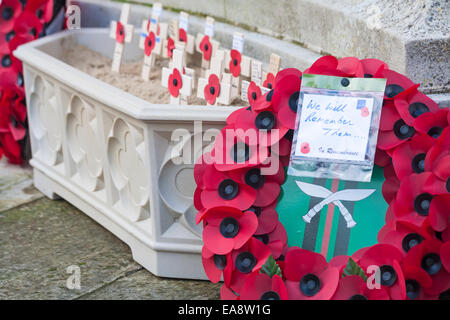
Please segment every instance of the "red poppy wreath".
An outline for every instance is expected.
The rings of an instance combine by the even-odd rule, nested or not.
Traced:
[[[376,300],[381,299],[435,299],[449,297],[450,279],[450,115],[449,109],[440,109],[438,105],[418,90],[418,86],[405,76],[389,69],[385,63],[375,59],[337,58],[325,56],[316,61],[305,73],[349,77],[371,77],[387,79],[375,163],[384,169],[383,197],[389,205],[385,218],[385,225],[378,233],[378,244],[360,249],[351,255],[335,256],[329,262],[320,254],[297,247],[288,247],[286,228],[280,223],[276,208],[281,188],[286,178],[283,168],[269,175],[261,173],[269,157],[277,156],[284,167],[288,165],[302,74],[298,69],[284,69],[271,81],[272,90],[263,95],[256,93],[248,108],[239,109],[230,115],[225,126],[217,137],[212,150],[201,157],[195,165],[194,175],[197,186],[194,196],[194,204],[198,211],[196,223],[202,223],[204,245],[202,253],[203,264],[207,275],[212,282],[224,281],[221,291],[221,299],[261,299],[265,300],[298,299]],[[241,142],[241,132],[250,128],[265,131],[264,135],[250,143]],[[366,282],[372,265],[379,266],[379,286],[370,290]],[[271,135],[271,129],[278,129],[279,135]],[[307,152],[309,147],[305,145],[301,151]]]

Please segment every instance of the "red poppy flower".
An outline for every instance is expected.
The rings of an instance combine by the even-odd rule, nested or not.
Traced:
[[[263,146],[256,147],[249,139],[244,140],[238,136],[234,128],[226,125],[216,137],[212,153],[215,167],[220,171],[227,171],[246,167],[255,166],[262,163],[268,159],[268,148]]]
[[[379,231],[378,236],[378,242],[393,245],[402,252],[407,253],[411,248],[425,240],[433,237],[429,234],[424,226],[420,227],[410,223],[406,221],[396,220],[398,221],[392,221],[388,223]]]
[[[200,45],[199,47],[201,51],[203,54],[203,59],[206,59],[204,60],[209,61],[211,59],[212,51],[212,46],[209,39],[209,36],[205,35],[200,43]]]
[[[395,107],[402,118],[408,125],[413,126],[416,118],[423,114],[430,112],[434,113],[439,110],[439,106],[431,99],[424,94],[416,90],[406,96],[396,97],[394,100]]]
[[[242,293],[242,287],[246,279],[255,271],[260,269],[270,255],[270,249],[265,245],[261,242],[253,238],[249,238],[251,239],[239,249],[232,252],[232,257],[234,269],[232,275],[232,280],[230,284],[230,288],[234,291],[238,293]]]
[[[433,173],[427,172],[419,174],[413,174],[410,176],[403,179],[396,197],[395,205],[393,209],[395,214],[399,219],[406,220],[417,225],[421,225],[428,216],[429,214],[431,204],[434,196],[429,188],[425,188],[426,182]]]
[[[267,92],[261,96],[256,99],[251,105],[251,110],[256,111],[261,111],[270,108],[272,105],[272,99],[274,91],[274,89],[270,90],[272,91]]]
[[[42,22],[43,23],[47,23],[51,21],[53,14],[54,1],[52,0],[36,0],[34,1],[28,1],[25,6],[25,10],[28,11],[33,12]]]
[[[185,29],[181,28],[179,28],[179,41],[183,42],[187,42],[187,34]]]
[[[221,286],[220,294],[221,300],[238,300],[240,299],[239,295],[232,290],[224,284],[224,285]]]
[[[21,148],[19,143],[14,139],[13,135],[9,132],[0,132],[0,145],[2,146],[3,152],[6,157],[10,163],[15,164],[20,164],[22,163],[21,152]]]
[[[360,61],[364,71],[364,77],[367,78],[371,78],[375,76],[376,74],[381,72],[381,70],[388,69],[388,65],[384,62],[380,60],[376,59],[362,59]]]
[[[229,285],[231,278],[231,273],[233,269],[231,254],[221,255],[215,254],[204,246],[202,249],[202,261],[204,269],[209,280],[214,283],[218,283],[221,279],[223,273],[223,278],[226,285]]]
[[[22,13],[22,6],[20,0],[3,0],[0,5],[0,32],[9,32],[13,29],[15,19]]]
[[[348,74],[342,71],[337,69],[339,63],[337,58],[333,56],[323,56],[317,60],[312,64],[310,68],[304,70],[304,73],[309,74],[317,74],[335,76],[339,76],[344,77],[349,76]]]
[[[384,98],[390,100],[395,98],[404,97],[415,91],[419,85],[414,84],[409,78],[403,75],[392,70],[386,69],[381,69],[374,77],[381,78],[386,78],[387,82],[386,83],[385,94]]]
[[[240,67],[242,57],[240,52],[234,49],[230,51],[230,58],[229,69],[231,74],[235,77],[239,77],[241,72],[241,65]]]
[[[284,69],[277,74],[275,81],[275,86],[272,99],[272,105],[273,109],[277,114],[277,118],[282,124],[290,129],[295,129],[295,124],[297,113],[298,102],[300,90],[302,73],[298,70],[294,68],[289,69]]]
[[[285,228],[279,221],[276,227],[272,232],[266,234],[254,235],[254,239],[255,238],[263,243],[268,246],[274,259],[278,259],[281,255],[283,251],[287,244],[287,234]]]
[[[263,169],[262,165],[249,168],[243,168],[231,171],[228,174],[236,181],[251,187],[256,191],[256,198],[253,204],[254,206],[263,207],[270,205],[276,200],[280,192],[280,186],[284,181],[285,176],[283,167],[279,166],[277,173],[273,175],[264,175]]]
[[[288,293],[290,299],[303,300],[328,300],[333,296],[337,288],[339,281],[339,269],[328,265],[324,257],[320,254],[299,248],[290,248],[286,255],[284,272],[286,279],[286,285]]]
[[[270,89],[272,89],[275,81],[275,75],[269,72],[270,73],[267,73],[266,79],[263,83],[263,87]]]
[[[250,143],[256,144],[260,144],[264,146],[270,146],[276,143],[286,134],[289,129],[280,122],[275,113],[271,108],[269,108],[263,111],[254,111],[250,110],[241,113],[235,124],[237,135],[243,140],[250,135],[254,139],[250,139]]]
[[[286,288],[282,279],[277,275],[271,277],[266,274],[252,273],[246,280],[242,288],[242,292],[240,296],[240,300],[287,300],[288,296]]]
[[[247,98],[248,100],[250,105],[253,105],[261,96],[262,95],[260,87],[258,85],[257,86],[255,82],[251,81],[248,88],[247,93]]]
[[[377,147],[382,150],[389,150],[405,142],[415,134],[415,131],[413,127],[406,124],[404,120],[401,118],[392,102],[385,101],[382,111],[380,125],[380,129],[378,138]]]
[[[155,46],[156,42],[156,38],[154,32],[151,31],[146,37],[145,40],[144,47],[144,51],[146,56],[150,56]]]
[[[377,148],[376,150],[375,157],[374,161],[377,166],[384,167],[390,164],[391,164],[391,156],[385,151]]]
[[[28,11],[23,11],[19,17],[15,21],[14,26],[14,30],[15,34],[31,34],[34,39],[38,38],[43,28],[43,25],[36,15]]]
[[[361,62],[358,58],[352,57],[345,57],[338,60],[337,70],[341,71],[351,77],[360,77],[360,78],[364,77],[364,70],[363,66]]]
[[[385,288],[381,287],[380,289],[369,289],[366,283],[363,278],[357,275],[350,275],[340,279],[339,284],[335,293],[332,300],[389,300],[390,298]]]
[[[309,143],[305,142],[301,143],[301,150],[300,148],[301,153],[306,154],[310,152],[310,148]]]
[[[170,58],[172,58],[173,54],[173,50],[175,49],[175,45],[174,41],[170,36],[167,41],[167,56]]]
[[[220,94],[220,81],[217,75],[215,74],[210,74],[209,78],[208,79],[208,84],[205,86],[204,91],[204,95],[206,99],[207,103],[212,105],[216,103],[216,99]]]
[[[232,179],[228,174],[219,171],[212,165],[208,165],[204,172],[203,182],[204,188],[201,193],[200,197],[203,207],[207,208],[223,205],[234,207],[242,210],[246,210],[254,204],[256,197],[256,190],[250,186],[244,183],[241,183]]]
[[[387,244],[376,244],[366,250],[358,261],[358,263],[363,269],[367,273],[369,266],[379,266],[379,282],[378,284],[387,289],[391,298],[395,300],[404,300],[406,295],[405,282],[402,270],[399,264],[402,262],[403,256],[402,252],[394,246]]]
[[[435,240],[426,240],[415,246],[405,255],[403,266],[406,267],[413,267],[422,269],[431,277],[432,283],[430,287],[424,289],[425,294],[434,295],[444,292],[450,288],[450,273],[448,272],[450,265],[450,256],[447,254],[449,249],[448,244],[443,245],[441,241]]]
[[[432,284],[432,280],[430,276],[423,269],[413,266],[404,265],[402,268],[404,275],[405,279],[406,291],[406,300],[435,300],[438,298],[438,294],[430,295],[426,294],[424,290],[429,288]]]
[[[395,173],[398,178],[401,179],[414,173],[421,173],[425,171],[425,160],[426,154],[431,147],[433,146],[434,142],[432,138],[426,135],[416,135],[410,140],[399,146],[393,151],[392,158],[393,159],[392,163],[395,170]]]
[[[293,130],[289,129],[287,133],[275,144],[271,146],[271,152],[280,156],[280,157],[285,156],[290,156],[292,144],[292,138]]]
[[[435,176],[443,182],[447,184],[447,191],[450,190],[450,182],[447,181],[450,177],[450,170],[449,166],[450,160],[450,127],[445,129],[444,129],[441,135],[435,142],[434,146],[430,148],[426,156],[425,161],[425,170],[432,171]]]
[[[125,31],[124,27],[120,21],[117,21],[116,26],[116,42],[120,43],[124,43],[125,39]]]
[[[236,208],[222,206],[224,207],[215,207],[210,209],[209,208],[204,217],[205,223],[203,230],[203,238],[206,248],[216,254],[221,255],[225,255],[233,250],[241,248],[251,237],[257,229],[257,219],[255,214],[250,211],[243,212]]]
[[[445,230],[449,226],[450,222],[450,193],[445,195],[438,195],[434,197],[430,205],[429,214],[429,219],[431,227],[436,231],[441,232]]]
[[[419,133],[427,134],[431,137],[436,139],[440,136],[445,128],[449,126],[448,119],[449,111],[448,113],[448,108],[444,108],[446,109],[441,109],[436,112],[431,112],[425,113],[419,116],[414,122],[414,127]]]
[[[385,179],[382,186],[382,193],[383,197],[388,204],[389,204],[395,199],[400,186],[400,181],[395,175]]]
[[[277,204],[277,200],[268,206],[262,207],[253,206],[246,210],[254,212],[258,219],[258,227],[256,231],[255,230],[255,235],[267,234],[273,231],[277,227],[278,223],[278,214],[275,208]]]
[[[181,75],[178,69],[174,68],[172,73],[169,77],[168,82],[169,93],[174,97],[178,97],[179,96],[179,92],[182,87],[182,80]]]

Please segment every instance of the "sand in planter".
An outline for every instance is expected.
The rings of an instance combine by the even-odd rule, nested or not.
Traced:
[[[152,103],[168,104],[170,100],[170,95],[167,88],[164,88],[161,84],[162,68],[168,66],[168,59],[156,59],[155,67],[153,69],[150,76],[150,81],[146,82],[142,80],[141,75],[143,61],[140,60],[135,62],[123,63],[121,67],[121,74],[111,72],[111,68],[112,60],[84,46],[78,45],[74,45],[64,51],[63,58],[64,62],[98,79],[123,90],[142,99]],[[196,87],[192,95],[187,99],[189,105],[206,105],[205,100],[196,97]],[[247,104],[239,99],[235,99],[232,104],[235,106],[244,106]],[[194,66],[196,75],[200,75],[200,68]]]

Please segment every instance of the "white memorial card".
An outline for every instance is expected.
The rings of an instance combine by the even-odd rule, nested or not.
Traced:
[[[320,94],[308,94],[304,93],[301,115],[299,123],[295,156],[311,158],[319,158],[335,160],[364,161],[369,138],[374,99],[361,97],[324,95]]]

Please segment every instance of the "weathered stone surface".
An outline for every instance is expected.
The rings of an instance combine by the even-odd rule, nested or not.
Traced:
[[[143,269],[117,280],[87,295],[80,297],[80,299],[102,299],[125,300],[131,299],[166,300],[193,300],[220,299],[220,285],[199,281],[178,280],[159,278],[153,275],[145,269]]]
[[[118,298],[123,299],[176,299],[217,298],[218,286],[205,281],[191,281],[169,280],[155,277],[133,261],[129,248],[112,234],[65,201],[52,201],[45,198],[0,213],[0,299],[75,299],[79,298],[96,299]],[[67,268],[72,265],[80,267],[81,275],[80,282],[81,290],[68,289],[66,283],[71,274],[67,273]]]
[[[27,202],[32,201],[43,196],[32,184],[32,171],[31,167],[25,165],[23,166],[12,165],[7,162],[6,158],[2,158],[0,161],[0,212]]]
[[[245,25],[260,32],[282,37],[288,40],[294,40],[318,52],[324,52],[339,56],[357,56],[361,58],[378,58],[387,62],[393,69],[406,74],[415,81],[423,84],[422,89],[428,92],[442,92],[450,90],[450,25],[448,21],[450,14],[450,2],[446,0],[283,0],[275,2],[271,0],[212,0],[208,1],[196,0],[185,1],[179,0],[157,0],[166,6],[206,14],[221,18],[233,23]],[[155,0],[137,0],[144,3],[153,3]]]

